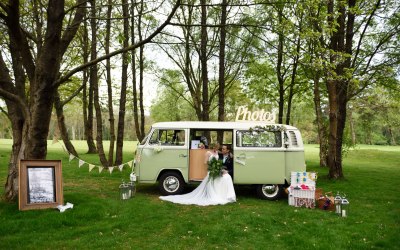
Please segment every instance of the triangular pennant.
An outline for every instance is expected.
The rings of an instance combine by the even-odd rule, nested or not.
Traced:
[[[122,171],[123,169],[124,164],[122,164],[118,166],[119,170]]]
[[[91,164],[89,164],[89,171],[90,173],[93,169],[94,167],[95,169],[95,165]]]
[[[99,173],[101,173],[104,168],[105,167],[99,166]]]
[[[70,162],[76,157],[72,154],[70,154],[69,157],[69,162]]]
[[[129,165],[132,169],[134,165],[133,163],[135,162],[133,160],[129,162]]]
[[[114,166],[110,166],[112,167],[108,167],[108,169],[111,175],[112,171],[113,173]]]
[[[79,168],[86,163],[82,160],[80,158],[79,161],[79,166],[78,164]]]

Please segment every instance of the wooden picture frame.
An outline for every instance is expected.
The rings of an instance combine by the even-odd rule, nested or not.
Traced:
[[[20,160],[19,165],[19,210],[55,208],[59,205],[63,205],[63,196],[62,173],[62,167],[61,160]]]

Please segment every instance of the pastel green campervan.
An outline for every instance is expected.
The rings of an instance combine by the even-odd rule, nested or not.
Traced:
[[[289,185],[291,172],[297,172],[306,171],[304,152],[304,147],[300,131],[296,128],[288,125],[249,121],[237,122],[221,122],[182,121],[178,122],[162,122],[153,124],[148,134],[137,148],[135,163],[135,170],[139,183],[159,183],[160,192],[164,195],[177,194],[182,193],[185,184],[202,181],[207,171],[202,156],[207,149],[199,149],[199,145],[209,145],[217,141],[230,146],[232,150],[234,161],[233,181],[235,185],[254,185],[259,196],[264,199],[273,200],[278,198],[282,193],[285,186]]]

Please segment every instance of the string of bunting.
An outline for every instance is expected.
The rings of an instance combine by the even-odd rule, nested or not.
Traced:
[[[60,143],[63,149],[69,156],[69,162],[70,162],[75,159],[79,160],[78,161],[78,167],[80,168],[83,166],[88,165],[89,171],[90,173],[94,168],[98,168],[99,173],[101,173],[104,169],[105,167],[92,164],[85,161],[79,158],[72,154],[65,148],[63,144]],[[126,165],[132,169],[133,167],[134,160],[132,160],[125,163],[123,163],[117,166],[111,166],[107,167],[110,174],[115,170],[113,169],[118,169],[122,172],[123,169]]]

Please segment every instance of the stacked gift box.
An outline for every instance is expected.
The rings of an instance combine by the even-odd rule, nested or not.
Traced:
[[[289,193],[289,197],[288,199],[289,205],[297,207],[302,207],[315,208],[315,194],[317,174],[313,172],[291,172],[291,184],[288,189]]]

